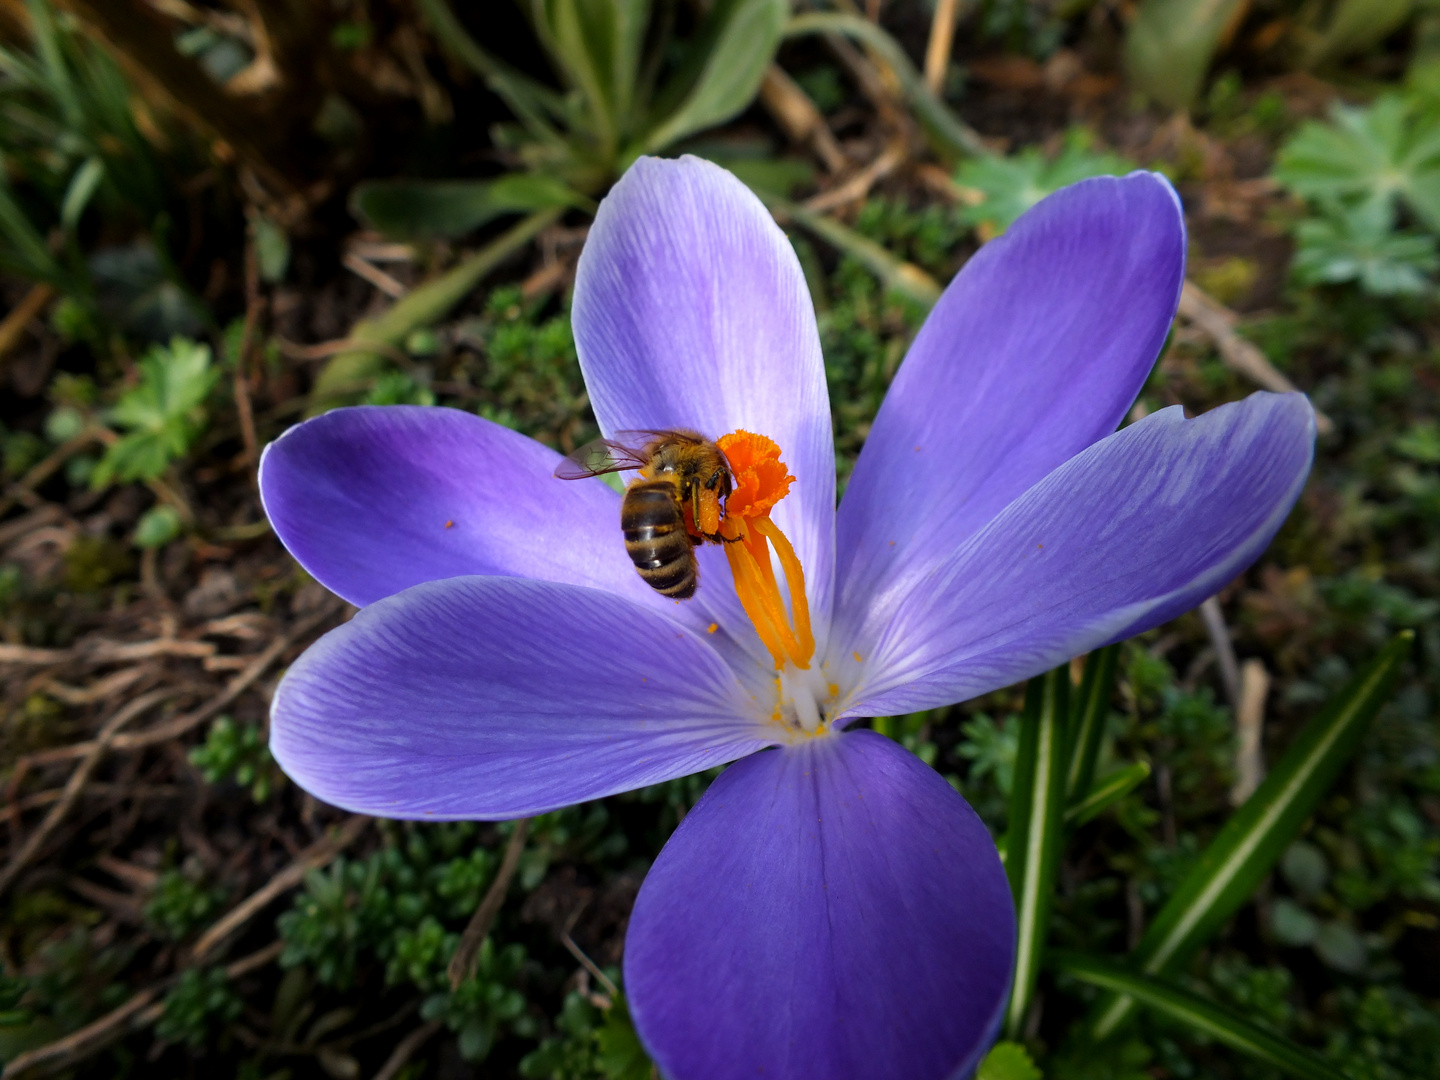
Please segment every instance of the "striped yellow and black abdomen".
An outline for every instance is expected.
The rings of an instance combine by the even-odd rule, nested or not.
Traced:
[[[693,551],[691,538],[686,530],[676,485],[668,480],[641,480],[629,485],[622,500],[621,523],[626,550],[643,579],[659,593],[675,599],[686,599],[693,595],[697,585],[698,567]]]

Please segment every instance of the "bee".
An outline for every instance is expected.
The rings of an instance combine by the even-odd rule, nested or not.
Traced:
[[[555,469],[556,478],[579,479],[624,470],[638,470],[641,476],[628,485],[621,504],[621,527],[627,552],[643,580],[662,595],[679,600],[692,597],[698,583],[698,562],[692,548],[704,542],[727,542],[719,533],[725,502],[732,490],[732,476],[727,459],[717,444],[688,429],[619,432],[638,441],[626,443],[602,438],[580,447]]]

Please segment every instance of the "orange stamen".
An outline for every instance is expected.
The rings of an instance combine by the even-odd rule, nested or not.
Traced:
[[[770,510],[786,496],[794,479],[780,460],[780,447],[763,435],[738,430],[717,440],[730,465],[735,482],[718,532],[726,538],[725,550],[741,603],[779,671],[789,662],[799,669],[808,669],[814,646],[802,567],[788,539],[769,518]],[[785,575],[791,614],[787,613],[771,561],[771,543]]]

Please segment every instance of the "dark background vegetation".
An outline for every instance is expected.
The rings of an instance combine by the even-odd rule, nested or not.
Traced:
[[[648,864],[712,776],[690,778],[515,824],[412,825],[347,817],[290,785],[265,751],[268,700],[286,663],[350,610],[305,576],[267,529],[254,486],[257,450],[302,416],[341,402],[438,403],[475,411],[567,451],[595,434],[568,327],[568,295],[591,210],[635,146],[605,147],[582,115],[547,149],[517,118],[512,76],[564,89],[567,77],[520,2],[456,7],[481,61],[435,29],[445,9],[404,0],[2,0],[0,11],[0,348],[0,829],[0,1054],[9,1075],[642,1079],[651,1075],[615,985],[628,912]],[[959,5],[953,46],[932,63],[929,100],[884,49],[853,34],[797,33],[777,45],[778,83],[661,149],[711,155],[762,191],[795,242],[819,311],[842,480],[930,299],[974,250],[1048,190],[1097,172],[1158,168],[1177,184],[1190,222],[1190,294],[1133,417],[1178,402],[1194,413],[1287,381],[1307,392],[1326,419],[1311,483],[1269,553],[1221,593],[1208,621],[1196,612],[1123,645],[1099,774],[1148,762],[1150,777],[1074,834],[1060,867],[1050,945],[1123,957],[1263,768],[1399,629],[1416,630],[1416,648],[1360,749],[1253,897],[1176,979],[1184,987],[1294,1041],[1355,1080],[1440,1076],[1440,685],[1440,302],[1440,15],[1424,2],[982,0]],[[1021,1040],[1047,1078],[1269,1078],[1281,1073],[1149,1010],[1101,1048],[1084,1037],[1091,988],[1047,972]],[[1000,836],[1010,812],[1023,687],[948,709],[874,721],[954,782]],[[936,19],[930,0],[798,6],[878,22],[922,70]],[[710,24],[710,5],[656,0],[649,42],[663,76]],[[500,904],[471,976],[452,988],[446,966],[486,894]],[[495,181],[516,185],[384,186],[388,180]],[[994,1080],[1038,1075],[1014,1060],[991,1065]],[[957,126],[935,135],[936,101]]]

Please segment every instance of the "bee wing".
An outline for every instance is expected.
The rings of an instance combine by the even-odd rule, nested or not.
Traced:
[[[633,448],[609,439],[599,438],[578,448],[557,466],[553,475],[558,478],[573,480],[626,470],[637,470],[643,468],[648,462],[641,449]]]

